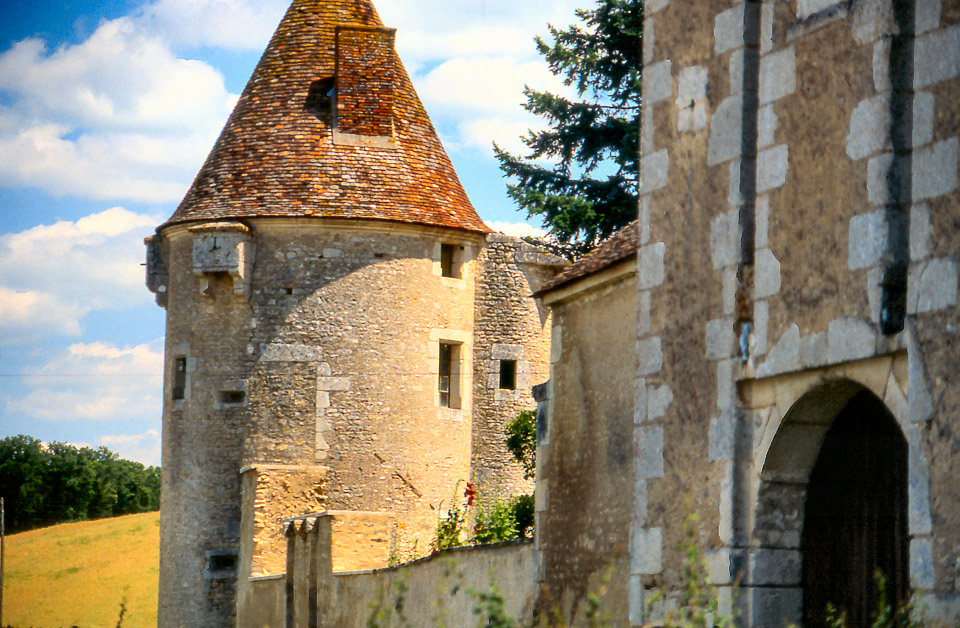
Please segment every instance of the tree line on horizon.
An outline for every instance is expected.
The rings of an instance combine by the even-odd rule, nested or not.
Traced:
[[[14,533],[65,522],[88,520],[158,510],[160,503],[160,468],[124,459],[105,447],[91,448],[56,442],[48,443],[26,435],[18,435],[0,439],[0,495],[4,498],[6,531]]]

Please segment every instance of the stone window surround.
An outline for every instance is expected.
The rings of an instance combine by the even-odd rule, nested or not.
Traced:
[[[217,410],[224,411],[247,407],[249,399],[247,381],[243,379],[232,378],[228,378],[222,380],[217,390],[217,396],[215,402],[215,406]],[[232,402],[224,401],[222,397],[222,393],[227,392],[235,392],[243,392],[243,399],[239,402]]]
[[[330,392],[342,392],[351,390],[352,384],[348,377],[334,375],[329,363],[322,361],[322,350],[320,346],[277,343],[260,344],[259,362],[306,362],[316,364],[316,420],[315,443],[316,459],[321,460],[327,457],[330,447],[326,436],[330,436],[331,428],[329,419],[326,415],[326,409],[331,407]]]
[[[518,401],[524,396],[528,387],[528,375],[530,371],[529,361],[525,359],[525,346],[520,344],[494,343],[491,348],[491,353],[488,365],[487,388],[492,390],[496,401]],[[516,362],[515,381],[515,389],[499,389],[500,377],[500,369],[502,360],[512,360]]]
[[[433,274],[440,278],[441,285],[448,287],[460,289],[466,289],[468,273],[472,270],[472,263],[475,257],[475,252],[472,244],[449,239],[438,239],[433,245],[431,253],[432,267]],[[454,245],[454,277],[442,277],[441,258],[441,249],[444,244]]]
[[[423,370],[429,374],[434,406],[438,409],[438,418],[452,420],[463,420],[464,416],[470,416],[472,409],[472,378],[473,346],[472,333],[467,331],[447,329],[432,329],[429,333],[428,345],[426,349],[427,361],[427,367]],[[440,395],[437,383],[439,376],[439,347],[441,343],[460,344],[460,408],[454,408],[440,406]],[[439,254],[439,244],[437,248]]]
[[[190,357],[190,352],[189,343],[183,342],[173,344],[167,354],[170,358],[166,367],[167,371],[170,375],[166,382],[164,394],[164,399],[169,400],[171,409],[176,410],[183,410],[186,401],[191,399],[193,375],[197,368],[197,359],[194,357]],[[173,391],[174,375],[173,371],[176,360],[182,358],[186,358],[186,384],[184,388],[183,398],[179,399],[173,399]]]

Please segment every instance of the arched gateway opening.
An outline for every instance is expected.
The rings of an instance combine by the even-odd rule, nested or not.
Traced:
[[[778,569],[755,573],[754,584],[779,592],[770,621],[761,625],[782,625],[785,620],[813,628],[825,626],[828,602],[846,615],[848,627],[868,626],[878,597],[874,573],[880,569],[887,580],[887,594],[892,603],[905,599],[909,585],[908,474],[908,444],[896,419],[874,392],[847,378],[824,380],[794,401],[781,420],[769,426],[775,430],[768,447],[761,447],[760,470],[753,534],[755,543],[778,562]]]
[[[803,604],[803,626],[825,626],[827,602],[846,614],[848,627],[869,626],[878,595],[874,575],[879,569],[886,578],[888,595],[893,601],[904,600],[908,589],[908,526],[907,522],[908,448],[899,426],[880,400],[867,390],[860,390],[845,405],[827,431],[809,478],[801,539]]]

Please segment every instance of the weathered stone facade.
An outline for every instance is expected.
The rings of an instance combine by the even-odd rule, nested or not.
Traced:
[[[575,271],[620,244],[619,253],[586,276],[565,283],[563,273],[542,294],[542,302],[552,310],[551,374],[549,384],[539,387],[540,412],[538,418],[537,461],[535,495],[537,580],[541,587],[541,609],[559,609],[565,617],[583,619],[588,595],[602,592],[602,610],[615,625],[626,625],[629,579],[622,576],[630,572],[630,523],[634,518],[634,448],[630,434],[634,420],[634,385],[637,363],[633,339],[636,328],[637,296],[636,230],[634,225],[569,270]]]
[[[632,501],[624,500],[620,512],[630,520],[630,625],[647,622],[645,599],[654,587],[673,595],[681,583],[683,522],[691,509],[697,516],[697,536],[727,609],[736,603],[744,626],[780,626],[787,622],[820,625],[827,595],[849,596],[864,608],[846,607],[857,626],[866,620],[873,588],[871,575],[844,578],[824,565],[856,555],[864,565],[887,564],[896,595],[910,588],[921,595],[928,619],[956,626],[960,501],[956,492],[957,366],[958,209],[957,162],[960,3],[943,1],[699,2],[692,0],[647,0],[644,33],[644,92],[637,284],[637,352]],[[564,383],[567,371],[594,366],[576,364],[584,348],[569,346],[565,334],[551,375],[547,456],[561,451],[557,430],[577,421],[575,407],[587,407],[602,394]],[[889,420],[903,454],[886,460],[892,477],[868,487],[848,486],[843,478],[870,463],[858,450],[867,434],[840,436],[852,415],[865,420],[872,435]],[[862,531],[865,542],[814,543],[815,532],[856,506],[884,526]],[[569,545],[545,535],[538,539],[544,563],[569,559]],[[575,586],[547,569],[545,584],[570,595]],[[554,306],[555,326],[584,299]],[[557,495],[552,488],[540,520],[549,522]],[[826,531],[841,540],[850,531],[840,526]],[[611,352],[623,339],[601,339]],[[815,511],[818,503],[834,503],[832,512]],[[831,484],[852,492],[830,497]],[[833,582],[834,591],[820,592],[822,581]],[[568,534],[589,534],[592,523]],[[537,484],[555,481],[548,472]],[[872,511],[869,502],[890,504]]]
[[[475,482],[510,495],[522,488],[529,492],[533,481],[522,479],[522,470],[503,446],[505,422],[525,410],[532,410],[536,404],[531,394],[531,387],[549,379],[549,311],[529,296],[553,278],[556,269],[563,265],[558,259],[512,237],[493,234],[487,237],[487,245],[482,249],[478,260],[481,270],[476,288],[474,329],[475,345],[474,355],[473,446],[472,474]],[[512,389],[500,388],[501,368],[505,361],[515,363],[515,381]]]
[[[520,410],[534,407],[528,382],[546,379],[550,324],[529,293],[552,275],[558,260],[513,238],[490,234],[469,203],[393,49],[393,30],[383,28],[367,0],[297,0],[288,12],[198,178],[175,214],[148,241],[148,286],[167,310],[162,463],[160,625],[234,626],[238,605],[251,613],[263,584],[288,568],[280,520],[327,510],[385,513],[392,521],[389,543],[397,553],[427,552],[438,519],[459,482],[475,478],[509,494],[524,486],[519,471],[510,473],[502,426]],[[496,377],[502,360],[511,360],[516,379],[507,386]],[[329,107],[314,99],[330,96]]]
[[[486,358],[507,344],[521,353],[521,375],[546,376],[547,333],[515,255],[527,246],[500,236],[482,265],[475,257],[485,244],[484,236],[442,229],[383,223],[278,219],[246,219],[249,238],[257,244],[247,299],[234,289],[235,281],[217,271],[201,278],[195,273],[199,233],[180,226],[165,229],[162,236],[170,271],[167,286],[167,384],[164,423],[165,502],[162,527],[165,563],[162,592],[178,587],[199,592],[210,581],[224,587],[216,605],[194,594],[195,607],[182,597],[162,595],[161,606],[173,603],[178,617],[195,617],[210,613],[226,619],[236,572],[211,573],[210,552],[239,558],[243,576],[283,572],[278,523],[282,517],[327,509],[388,511],[402,523],[396,542],[402,547],[428,547],[442,503],[447,503],[458,481],[506,463],[502,426],[519,407],[533,407],[528,390],[510,391],[509,399],[497,400],[499,389],[489,390],[490,360],[473,357],[480,347]],[[439,342],[457,343],[461,352],[462,374],[460,407],[440,407],[437,387]],[[512,298],[488,296],[482,308],[474,300],[482,268],[497,278],[513,275]],[[439,276],[439,243],[454,243],[461,253],[460,279]],[[474,318],[496,315],[514,323],[500,336],[491,325],[475,335]],[[172,399],[175,363],[185,357],[188,366],[183,400]],[[236,552],[252,540],[250,556]]]

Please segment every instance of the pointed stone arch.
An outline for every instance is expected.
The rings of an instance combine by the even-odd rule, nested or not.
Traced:
[[[846,415],[844,423],[877,420],[887,434],[896,434],[901,443],[902,493],[895,501],[903,519],[897,543],[903,548],[903,559],[898,565],[899,590],[905,591],[908,585],[916,589],[930,588],[929,575],[924,567],[924,558],[930,554],[929,469],[916,422],[911,420],[908,401],[908,362],[905,352],[815,370],[759,380],[741,382],[741,395],[752,415],[753,472],[752,507],[745,510],[745,520],[736,525],[746,532],[748,549],[741,565],[745,596],[745,612],[754,626],[783,625],[784,620],[799,623],[804,619],[804,533],[809,487],[832,428]],[[848,444],[829,445],[835,452]],[[847,425],[847,438],[863,425],[850,430]],[[829,473],[830,462],[822,463]],[[864,413],[875,417],[865,420]]]

